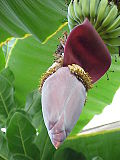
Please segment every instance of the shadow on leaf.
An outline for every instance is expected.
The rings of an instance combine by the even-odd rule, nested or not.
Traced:
[[[54,159],[55,160],[62,160],[60,159],[69,160],[86,160],[86,158],[83,153],[79,152],[76,151],[70,148],[67,148],[63,150],[58,150],[58,152],[56,152]]]

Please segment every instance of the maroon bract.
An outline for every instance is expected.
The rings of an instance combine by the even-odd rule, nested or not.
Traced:
[[[77,64],[83,68],[86,72],[88,72],[91,78],[93,83],[95,82],[103,76],[109,68],[111,63],[111,58],[108,50],[106,46],[101,38],[88,19],[86,19],[83,24],[82,24],[78,26],[73,29],[68,37],[65,47],[64,52],[64,66],[67,66],[71,64]]]

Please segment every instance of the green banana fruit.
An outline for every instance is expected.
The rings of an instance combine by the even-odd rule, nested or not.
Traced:
[[[70,31],[76,26],[79,24],[75,21],[68,15],[68,24]]]
[[[82,9],[80,1],[78,3],[78,0],[74,0],[74,3],[73,3],[75,15],[77,18],[78,20],[79,18],[80,23],[82,23],[84,19],[83,20]]]
[[[116,37],[118,38],[106,39],[104,39],[105,44],[112,46],[120,46],[120,37]]]
[[[114,21],[117,16],[118,12],[117,6],[114,5],[112,9],[111,10],[108,15],[103,22],[101,26],[104,27],[105,27]]]
[[[118,12],[117,6],[113,5],[111,6],[107,6],[105,14],[107,14],[106,18],[104,19],[101,25],[97,30],[99,32],[103,31],[104,29],[105,31],[105,27],[108,26],[110,25],[108,24],[110,24],[114,21],[117,16]],[[107,12],[109,13],[106,13]]]
[[[73,20],[74,18],[74,20],[79,22],[79,21],[75,15],[73,4],[73,2],[71,1],[68,8],[68,14]]]
[[[108,28],[107,27],[106,33],[113,30],[119,26],[120,26],[120,14]]]
[[[96,2],[98,1],[94,0],[90,0],[90,20],[93,25],[94,23],[95,18],[96,14],[95,12],[96,6]]]
[[[103,35],[102,38],[104,39],[117,38],[119,35],[120,37],[120,27],[112,31],[107,33],[108,34]]]
[[[95,10],[96,4],[96,0],[90,0],[90,18],[94,19],[95,17]]]
[[[84,16],[84,18],[89,17],[90,16],[89,12],[90,14],[90,0],[83,0],[81,1],[82,7],[82,12]]]
[[[104,20],[108,15],[109,13],[112,8],[111,4],[110,6],[109,4],[106,8],[104,15]]]
[[[96,30],[100,24],[101,26],[102,19],[103,21],[105,11],[108,4],[108,0],[101,0],[98,7],[98,11],[97,20],[95,26]]]
[[[90,18],[94,18],[93,19],[97,17],[97,13],[100,0],[90,0]]]
[[[96,0],[95,12],[95,16],[97,19],[98,9],[99,6],[100,0]]]
[[[120,46],[120,37],[119,39],[120,33],[120,12],[118,12],[117,6],[113,3],[115,2],[110,2],[108,5],[108,0],[72,0],[69,5],[68,10],[68,24],[70,31],[76,26],[80,24],[84,21],[85,18],[88,18],[91,22],[99,34],[106,44],[116,46]]]

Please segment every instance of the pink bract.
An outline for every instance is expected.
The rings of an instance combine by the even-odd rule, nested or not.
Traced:
[[[60,145],[66,138],[69,134],[76,123],[79,117],[85,102],[86,96],[86,90],[84,86],[75,76],[71,74],[68,68],[69,67],[62,67],[59,69],[44,82],[42,90],[42,109],[44,120],[46,126],[51,140],[56,149],[60,146]]]

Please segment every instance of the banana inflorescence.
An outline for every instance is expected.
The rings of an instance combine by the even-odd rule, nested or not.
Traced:
[[[118,10],[117,6],[112,2],[109,3],[108,0],[72,0],[69,5],[68,10],[68,24],[70,31],[76,26],[80,24],[84,21],[85,18],[88,18],[103,40],[106,45],[109,46],[120,46],[120,13]]]

